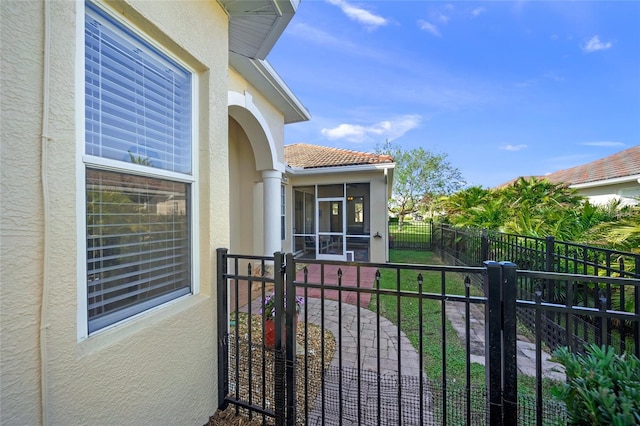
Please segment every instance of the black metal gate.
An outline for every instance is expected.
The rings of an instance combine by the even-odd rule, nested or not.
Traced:
[[[285,424],[286,418],[295,418],[294,387],[286,384],[295,383],[294,371],[295,355],[293,351],[296,332],[293,314],[285,312],[284,289],[285,266],[283,253],[278,253],[273,257],[247,256],[228,254],[226,249],[217,249],[218,274],[218,289],[218,406],[223,409],[230,403],[234,404],[238,415],[241,408],[247,410],[250,417],[260,414],[265,422],[267,418],[275,419],[275,424]],[[268,349],[264,341],[264,331],[269,320],[274,323],[274,344]],[[274,316],[270,319],[264,311],[264,302],[269,296],[273,296]],[[295,305],[295,294],[291,293],[294,299],[288,306]],[[241,323],[246,323],[246,330],[241,330]],[[274,289],[272,294],[267,294],[270,286]],[[229,299],[233,315],[229,315]],[[260,315],[258,320],[254,314],[257,310]],[[246,274],[240,271],[246,267]],[[256,320],[260,326],[254,327]],[[231,289],[234,297],[228,294]],[[256,284],[258,299],[256,303]]]
[[[546,312],[594,318],[604,330],[597,342],[606,343],[606,331],[613,319],[630,321],[636,331],[640,328],[640,317],[609,310],[604,296],[600,308],[544,303],[541,298],[547,282],[565,283],[604,280],[612,286],[630,285],[640,292],[640,282],[635,280],[525,271],[517,271],[514,263],[487,262],[481,267],[436,266],[397,264],[379,264],[307,260],[302,264],[290,254],[277,253],[272,257],[240,256],[218,249],[218,283],[219,407],[234,404],[236,409],[267,424],[394,424],[487,424],[496,425],[553,423],[566,420],[564,410],[558,402],[544,400],[542,392],[542,344],[540,338],[541,321]],[[534,394],[530,397],[518,393],[519,356],[517,348],[516,309],[533,312],[536,356]],[[485,377],[472,379],[472,309],[482,313]],[[463,320],[462,355],[453,352],[446,308],[455,304],[461,307]],[[535,300],[516,300],[519,280],[535,283]],[[463,357],[465,373],[457,382],[449,377],[450,366],[459,355]],[[430,363],[440,363],[440,377],[427,377],[424,367]],[[449,287],[452,277],[464,277],[464,289],[455,293]],[[267,341],[267,323],[272,320],[275,325],[275,340],[272,346]],[[429,353],[424,349],[428,340],[437,341],[438,354]],[[567,344],[578,351],[581,343],[569,338]],[[481,283],[481,288],[471,295],[471,281]],[[299,313],[297,297],[305,298],[304,309]],[[436,323],[434,328],[428,328],[430,322]]]

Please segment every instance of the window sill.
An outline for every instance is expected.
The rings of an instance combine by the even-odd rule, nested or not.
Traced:
[[[151,309],[95,332],[78,342],[76,353],[79,358],[91,355],[129,338],[142,331],[145,331],[151,328],[160,326],[164,322],[171,318],[193,309],[203,303],[211,303],[211,296],[199,294],[195,295],[189,294]]]

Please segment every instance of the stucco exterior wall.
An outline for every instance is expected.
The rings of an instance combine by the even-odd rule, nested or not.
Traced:
[[[286,197],[287,215],[286,220],[287,238],[283,243],[283,251],[288,252],[292,251],[293,245],[291,232],[293,225],[293,188],[299,186],[351,183],[370,183],[370,231],[371,237],[378,232],[383,238],[371,238],[370,251],[370,262],[384,262],[388,261],[387,188],[385,181],[384,170],[380,170],[342,173],[336,172],[321,174],[297,175],[289,175],[289,182],[286,188]]]
[[[0,284],[1,288],[0,309],[1,328],[0,339],[0,424],[38,424],[40,417],[39,398],[40,367],[38,346],[40,302],[43,267],[42,261],[43,225],[42,193],[39,173],[40,167],[40,131],[42,115],[42,63],[38,54],[43,48],[43,32],[23,24],[31,21],[38,29],[43,23],[43,4],[39,2],[10,2],[2,1],[0,5],[2,50],[1,75],[1,193]]]
[[[229,208],[230,212],[231,240],[229,249],[231,253],[262,255],[262,226],[254,227],[255,215],[261,220],[262,198],[255,199],[256,185],[262,190],[260,173],[255,170],[255,158],[248,137],[240,125],[234,120],[230,118],[229,127],[230,203]]]
[[[637,204],[638,202],[637,197],[640,197],[640,184],[636,181],[629,182],[621,183],[610,185],[606,185],[587,188],[576,188],[579,194],[589,198],[591,203],[596,204],[606,204],[614,199],[621,199],[626,204]]]
[[[39,424],[82,425],[202,424],[215,412],[217,397],[216,377],[217,349],[216,345],[215,248],[229,245],[229,187],[227,129],[228,18],[217,2],[188,1],[176,2],[133,0],[109,3],[119,13],[192,68],[198,76],[198,107],[194,117],[199,121],[197,186],[199,207],[197,264],[201,292],[162,306],[83,339],[78,337],[78,287],[85,285],[78,253],[78,238],[85,230],[78,229],[82,212],[77,196],[84,190],[78,147],[82,145],[77,127],[82,115],[83,94],[76,91],[76,76],[84,71],[77,66],[78,43],[82,43],[76,15],[85,16],[82,2],[62,1],[50,2],[51,55],[48,141],[42,151],[40,137],[42,129],[44,55],[44,1],[2,1],[2,10],[2,295],[1,424]],[[45,186],[49,201],[44,202],[40,166],[45,159]],[[41,311],[43,331],[40,341]]]

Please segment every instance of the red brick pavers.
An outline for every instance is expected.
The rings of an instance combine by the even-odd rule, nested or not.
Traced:
[[[358,293],[350,289],[358,286],[358,272],[359,274],[359,288],[371,289],[375,284],[375,276],[377,269],[372,267],[350,265],[310,264],[306,267],[306,282],[310,284],[339,285],[338,270],[342,270],[342,275],[341,286],[349,289],[342,292],[342,302],[354,305],[357,305]],[[320,299],[322,295],[329,300],[339,300],[339,291],[331,289],[307,288],[307,297]],[[360,306],[365,308],[369,305],[371,293],[360,293]],[[305,270],[301,270],[297,272],[296,279],[297,282],[305,282]],[[297,287],[297,295],[305,296],[305,289]]]

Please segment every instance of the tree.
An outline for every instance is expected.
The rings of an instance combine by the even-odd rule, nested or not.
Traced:
[[[504,232],[541,238],[551,235],[560,240],[600,245],[624,251],[640,252],[640,206],[626,206],[618,201],[613,201],[606,205],[593,205],[584,197],[565,185],[551,182],[545,179],[531,178],[521,178],[508,186],[496,189],[484,189],[478,186],[470,187],[440,199],[439,206],[445,213],[444,219],[456,226],[484,228]]]
[[[378,154],[386,154],[392,156],[396,165],[394,172],[394,179],[392,197],[389,208],[390,212],[398,214],[400,230],[406,215],[415,213],[421,209],[431,209],[432,201],[442,196],[450,194],[460,189],[465,183],[459,170],[451,165],[447,159],[447,154],[429,152],[421,147],[406,151],[387,140],[383,147],[380,147],[376,150]]]

